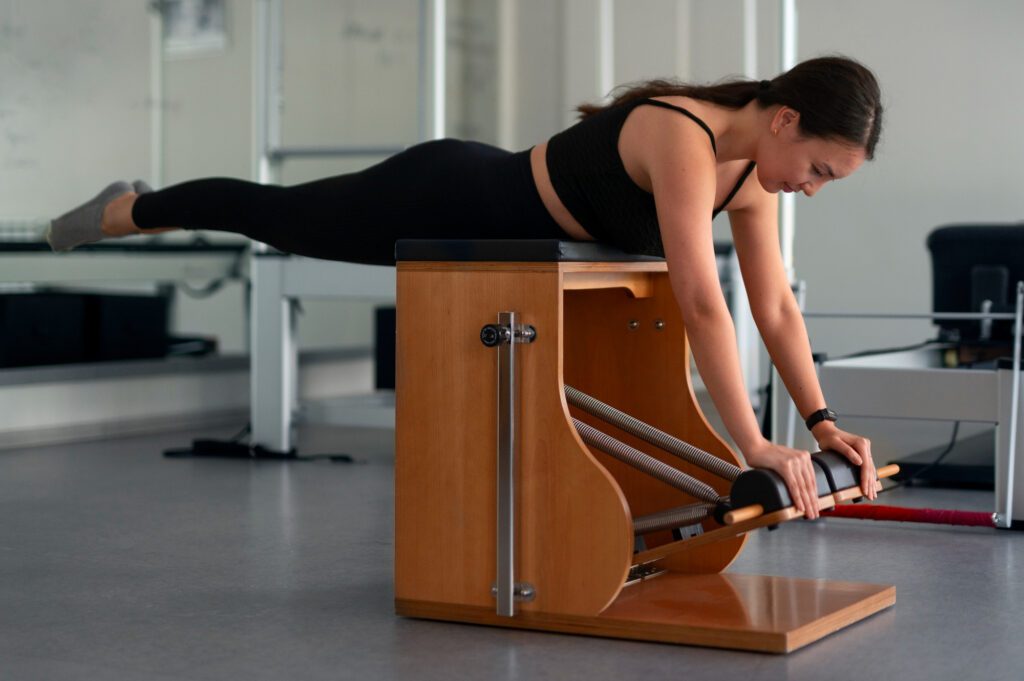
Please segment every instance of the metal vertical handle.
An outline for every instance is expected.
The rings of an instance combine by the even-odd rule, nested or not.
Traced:
[[[511,334],[498,345],[498,376],[497,480],[497,615],[510,617],[514,615],[514,510],[515,482],[514,476],[515,454],[515,316],[515,312],[501,312],[498,317],[498,327],[508,329]]]
[[[514,582],[515,548],[515,462],[516,440],[516,378],[515,345],[519,343],[532,343],[536,338],[536,330],[531,326],[517,326],[515,312],[501,312],[497,324],[484,325],[479,335],[484,346],[498,349],[497,412],[497,487],[496,580],[491,592],[497,598],[497,615],[513,617],[515,600],[531,601],[535,594],[532,585],[525,583],[518,584]]]

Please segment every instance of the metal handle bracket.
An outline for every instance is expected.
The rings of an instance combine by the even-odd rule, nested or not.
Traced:
[[[498,314],[498,323],[484,326],[480,333],[481,342],[486,346],[498,349],[497,410],[497,580],[492,590],[497,600],[497,615],[512,617],[515,613],[514,600],[532,600],[534,592],[532,585],[514,583],[515,548],[515,512],[516,384],[515,345],[523,343],[532,343],[536,338],[536,330],[532,326],[516,324],[516,312],[503,312]]]

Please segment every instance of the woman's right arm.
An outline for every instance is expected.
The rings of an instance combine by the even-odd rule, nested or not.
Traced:
[[[770,468],[783,476],[796,507],[810,518],[818,516],[816,486],[808,453],[772,444],[762,436],[742,377],[733,323],[719,281],[710,220],[715,196],[716,162],[705,134],[691,124],[698,135],[685,127],[669,126],[672,132],[644,151],[645,169],[651,180],[672,289],[686,326],[692,352],[702,379],[730,435],[748,462]]]

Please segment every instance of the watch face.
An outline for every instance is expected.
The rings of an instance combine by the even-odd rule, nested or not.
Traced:
[[[826,409],[825,419],[833,421],[837,420],[837,414],[833,411],[830,409]]]

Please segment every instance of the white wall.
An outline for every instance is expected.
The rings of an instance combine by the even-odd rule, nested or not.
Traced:
[[[838,2],[800,2],[800,58],[836,50],[856,56],[876,70],[882,85],[886,106],[886,126],[876,158],[853,177],[826,189],[812,200],[797,200],[797,273],[808,282],[808,308],[814,310],[928,311],[930,306],[930,266],[924,239],[934,227],[952,222],[1018,221],[1024,219],[1024,197],[1018,173],[1024,161],[1024,138],[1020,134],[1020,112],[1024,107],[1021,68],[1024,63],[1024,3],[1011,1],[909,0],[897,3],[867,0],[853,4]],[[819,348],[838,351],[919,340],[931,335],[928,324],[828,324],[813,321],[811,328]]]
[[[930,267],[924,239],[934,227],[953,222],[1007,222],[1024,220],[1024,199],[1015,170],[1024,162],[1024,138],[1015,133],[1024,101],[1019,70],[1024,61],[1024,45],[1018,31],[1024,23],[1024,4],[1010,1],[912,0],[897,3],[869,0],[853,3],[836,0],[802,0],[797,3],[799,28],[798,59],[838,52],[858,58],[874,70],[881,83],[886,111],[885,129],[876,159],[850,178],[826,188],[812,199],[797,197],[795,264],[797,276],[808,283],[807,308],[813,311],[927,312],[931,306]],[[694,79],[705,80],[740,71],[736,41],[741,31],[740,0],[694,0]],[[836,355],[863,349],[909,344],[934,336],[928,322],[808,321],[814,349]],[[847,420],[846,427],[872,435],[879,455],[893,456],[948,440],[951,424]],[[761,76],[774,75],[778,35],[777,2],[758,2]],[[715,236],[727,236],[727,222],[718,221]],[[977,426],[960,430],[963,437],[979,430]]]
[[[144,3],[30,2],[26,0],[0,0],[0,219],[34,219],[51,214],[55,207],[83,201],[83,191],[90,196],[103,187],[98,179],[123,175],[131,179],[145,174],[149,166],[148,77],[149,22]]]
[[[1024,138],[1016,134],[1024,94],[1018,86],[1024,49],[1019,30],[1024,23],[1024,4],[1015,1],[911,0],[896,3],[873,0],[851,3],[840,0],[805,0],[798,2],[798,60],[836,52],[855,57],[873,69],[882,84],[886,124],[876,160],[848,179],[830,186],[812,199],[798,197],[796,207],[797,236],[795,254],[797,276],[808,283],[808,310],[927,312],[930,306],[930,266],[924,242],[931,228],[952,222],[1004,222],[1024,220],[1024,199],[1015,170],[1024,162]],[[742,0],[692,0],[693,80],[706,81],[741,72]],[[914,342],[932,334],[928,323],[808,322],[816,349],[836,354],[871,347]],[[759,72],[766,78],[777,73],[778,1],[759,2]],[[715,236],[728,236],[727,222],[720,219]]]
[[[809,285],[808,307],[821,310],[925,310],[929,304],[929,269],[923,238],[933,226],[959,220],[1009,221],[1024,216],[1016,172],[1024,158],[1024,140],[1014,133],[1022,103],[1018,69],[1024,58],[1018,27],[1024,24],[1024,4],[1010,0],[907,0],[903,2],[817,0],[799,2],[799,58],[837,51],[858,57],[877,71],[887,99],[886,129],[876,162],[810,200],[798,198],[796,268]],[[42,3],[0,0],[0,65],[6,78],[0,92],[0,218],[45,217],[92,193],[109,178],[144,176],[148,167],[148,20],[143,3],[102,2],[87,11],[74,2]],[[284,140],[293,144],[414,142],[416,138],[416,0],[306,0],[285,3]],[[223,53],[166,62],[164,175],[167,183],[205,175],[248,176],[251,166],[251,108],[252,2],[228,0],[228,47]],[[741,0],[619,0],[615,5],[615,81],[674,74],[704,82],[742,71]],[[516,93],[512,148],[526,148],[563,127],[575,102],[597,98],[592,59],[574,56],[574,45],[589,47],[580,19],[598,0],[520,0],[516,4]],[[493,141],[496,137],[496,0],[452,1],[449,127],[453,133]],[[816,347],[833,352],[924,337],[930,329],[922,324],[858,325],[811,322]],[[237,289],[221,302],[182,306],[183,323],[191,330],[207,322],[222,326],[230,347],[242,347]],[[775,73],[778,1],[758,2],[761,75]],[[289,183],[364,166],[375,159],[287,163],[284,178]],[[115,13],[123,30],[98,38]],[[715,235],[728,236],[722,223]]]
[[[873,0],[851,3],[840,0],[803,0],[797,3],[799,19],[798,60],[838,51],[862,60],[876,72],[882,85],[887,121],[877,159],[851,178],[829,187],[812,199],[800,197],[796,204],[795,272],[808,283],[808,309],[835,311],[927,312],[930,308],[930,267],[924,242],[928,232],[938,225],[960,221],[1018,221],[1024,219],[1024,198],[1017,170],[1024,162],[1024,136],[1016,134],[1024,101],[1019,70],[1024,61],[1024,44],[1019,35],[1024,22],[1024,3],[1008,1],[912,0],[896,3]],[[673,37],[664,34],[668,25],[689,25],[689,32],[675,34],[676,75],[699,83],[743,73],[742,0],[686,0],[678,3],[616,2],[616,82],[670,73]],[[907,344],[931,337],[933,328],[925,322],[812,322],[808,324],[815,349],[837,355],[861,349]],[[948,437],[949,424],[846,423],[874,435],[881,451],[902,452],[928,446]],[[779,1],[758,0],[758,76],[770,77],[778,73]],[[562,63],[563,81],[574,82],[574,91],[583,94],[579,82],[592,82],[594,64],[582,58]],[[562,35],[589,50],[577,20],[576,28]],[[715,223],[715,238],[729,238],[728,220],[724,215]],[[539,124],[530,131],[539,138],[550,132]],[[585,0],[574,0],[572,7],[578,16]],[[564,116],[567,104],[553,113]]]
[[[418,104],[420,69],[419,0],[302,0],[283,3],[283,46],[281,141],[285,146],[409,146],[419,141]],[[229,48],[222,54],[167,62],[167,178],[170,183],[203,176],[249,176],[252,159],[252,97],[253,3],[248,0],[229,1]],[[495,28],[491,3],[451,0],[448,4],[448,68],[447,127],[453,134],[491,141],[496,134],[493,73]],[[365,347],[372,345],[374,303],[356,301],[304,300],[299,335],[302,348]],[[212,301],[184,301],[179,307],[178,328],[214,332],[228,351],[245,349],[243,287],[233,285]],[[283,164],[281,183],[293,184],[360,169],[379,161],[380,157],[291,160]],[[344,229],[344,206],[339,206],[339,229]]]
[[[150,108],[161,105],[164,115],[162,172],[165,186],[198,177],[219,176],[250,178],[253,166],[253,0],[226,0],[227,47],[164,60],[164,101],[150,102],[149,90],[151,35],[146,0],[108,0],[85,4],[68,0],[39,3],[23,0],[0,0],[0,221],[43,222],[94,193],[112,179],[147,178],[150,161]],[[283,3],[284,47],[282,141],[287,145],[411,145],[419,140],[417,105],[420,54],[418,0],[298,0]],[[494,142],[496,135],[494,64],[496,23],[494,3],[449,0],[448,127],[452,134]],[[173,325],[178,332],[215,335],[226,353],[246,349],[245,287],[230,283],[213,298],[196,301],[181,295]],[[319,300],[306,302],[299,342],[303,348],[362,347],[372,345],[372,303]],[[380,158],[288,161],[284,166],[282,182],[289,184],[364,168]],[[238,241],[241,237],[208,231],[203,237],[216,241]],[[159,236],[166,241],[190,240],[193,232]]]
[[[1024,61],[1024,4],[1013,0],[799,1],[799,59],[838,51],[860,58],[877,72],[886,98],[886,128],[876,161],[812,199],[797,199],[796,272],[808,282],[808,308],[814,310],[926,311],[930,305],[930,270],[923,240],[934,226],[955,221],[1010,221],[1024,218],[1018,171],[1024,161],[1024,138],[1017,133],[1024,97],[1019,70]],[[148,167],[148,19],[143,0],[54,1],[0,0],[0,219],[49,216],[91,194],[110,178],[144,176]],[[291,0],[285,3],[286,45],[284,135],[288,143],[415,142],[416,0]],[[506,145],[521,150],[561,130],[578,100],[598,99],[594,60],[574,50],[589,50],[588,12],[596,16],[598,0],[517,0],[512,10],[512,65],[498,62],[498,0],[449,0],[449,126],[453,134],[494,142],[498,137],[498,72],[513,73]],[[206,175],[248,176],[251,166],[252,0],[228,0],[228,47],[221,53],[166,62],[166,182]],[[615,82],[668,75],[706,82],[742,72],[742,0],[618,0],[615,4]],[[815,349],[835,353],[920,340],[932,332],[926,323],[809,322]],[[302,327],[307,346],[367,345],[371,336],[369,306],[312,301]],[[181,302],[180,329],[218,333],[229,350],[244,348],[242,287],[230,287],[211,302]],[[759,75],[777,72],[778,0],[758,1]],[[364,167],[376,159],[287,163],[286,183]],[[727,224],[717,222],[716,237],[728,236]]]
[[[512,104],[510,149],[526,149],[562,129],[564,110],[562,95],[563,81],[561,48],[562,18],[561,3],[548,0],[517,0],[514,15],[515,20],[513,58],[514,59],[515,97]]]

